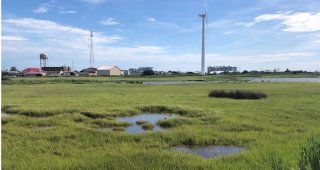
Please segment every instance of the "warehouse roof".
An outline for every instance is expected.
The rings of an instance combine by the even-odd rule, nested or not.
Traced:
[[[110,70],[115,67],[119,69],[120,70],[117,66],[102,66],[97,69],[98,70]]]
[[[39,72],[42,70],[39,68],[26,68],[26,69],[22,71],[24,72]]]

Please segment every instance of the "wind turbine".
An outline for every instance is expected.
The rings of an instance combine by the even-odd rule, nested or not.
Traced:
[[[201,65],[201,75],[205,75],[205,21],[206,23],[208,22],[207,17],[208,19],[207,5],[206,0],[205,1],[205,13],[203,14],[199,14],[199,17],[203,18],[202,19],[202,50]]]
[[[93,33],[91,29],[90,34],[90,41],[89,39],[90,43],[90,48],[89,46],[90,50],[90,64],[89,68],[94,68],[94,58],[93,43]]]

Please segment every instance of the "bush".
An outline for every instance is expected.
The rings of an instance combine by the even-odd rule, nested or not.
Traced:
[[[255,92],[249,91],[238,90],[227,92],[226,92],[222,90],[213,90],[211,91],[210,91],[208,96],[210,97],[223,98],[243,99],[252,99],[256,100],[257,99],[266,98],[267,96],[266,94],[262,93]]]
[[[308,143],[304,146],[302,148],[300,155],[300,159],[298,165],[301,170],[319,170],[320,168],[320,138],[312,137],[308,139]]]

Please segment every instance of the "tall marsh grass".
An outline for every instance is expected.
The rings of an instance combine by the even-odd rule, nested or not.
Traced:
[[[298,165],[301,170],[319,170],[320,168],[320,137],[311,137],[310,139],[309,137],[307,144],[305,144],[302,148],[300,153],[300,157]]]

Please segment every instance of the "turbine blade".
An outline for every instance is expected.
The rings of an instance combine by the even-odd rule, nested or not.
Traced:
[[[206,25],[208,29],[208,17],[206,17]]]
[[[206,14],[208,10],[207,9],[207,0],[205,0],[205,12]]]

